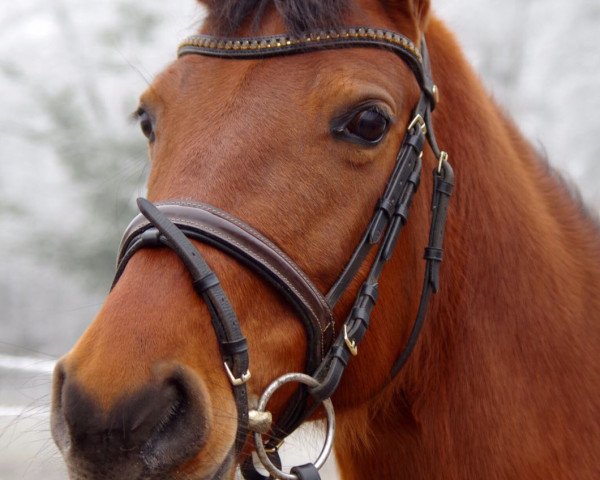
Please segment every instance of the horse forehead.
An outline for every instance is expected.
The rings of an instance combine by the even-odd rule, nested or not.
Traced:
[[[397,87],[406,80],[407,70],[402,61],[390,52],[365,48],[346,49],[322,51],[263,60],[235,60],[189,55],[179,59],[162,72],[142,98],[169,107],[170,112],[181,115],[185,112],[202,111],[202,118],[214,124],[234,111],[246,118],[265,113],[255,107],[266,107],[271,115],[287,111],[293,106],[321,105],[360,96],[361,92],[376,89],[389,92],[388,98],[403,91]],[[299,110],[295,115],[303,113]]]

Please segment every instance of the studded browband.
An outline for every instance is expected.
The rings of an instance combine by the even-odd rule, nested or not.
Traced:
[[[220,38],[207,35],[193,35],[188,37],[179,45],[178,52],[179,57],[191,54],[229,58],[249,59],[253,58],[262,59],[271,57],[298,54],[312,51],[336,49],[355,47],[368,47],[386,49],[393,51],[401,55],[415,75],[422,90],[428,94],[434,106],[437,101],[438,95],[437,88],[423,69],[423,58],[421,52],[410,39],[398,33],[382,29],[377,29],[366,27],[352,27],[347,28],[324,30],[310,33],[300,36],[276,35],[252,38]]]
[[[273,477],[303,480],[319,480],[318,469],[329,454],[324,449],[317,462],[293,468],[290,474],[282,472],[277,450],[282,440],[306,419],[321,402],[325,401],[331,433],[333,418],[329,398],[335,391],[350,360],[358,351],[358,346],[368,328],[371,314],[378,298],[378,284],[384,265],[390,258],[408,214],[420,181],[422,152],[427,141],[439,162],[433,173],[432,215],[428,246],[425,250],[426,269],[417,315],[408,340],[391,370],[390,379],[398,373],[414,348],[423,324],[430,296],[439,289],[439,268],[443,255],[443,236],[449,198],[453,187],[453,172],[446,153],[439,149],[432,129],[431,114],[438,100],[438,90],[432,81],[427,50],[424,39],[420,50],[407,38],[395,32],[363,26],[315,32],[297,37],[282,35],[254,38],[220,38],[203,35],[190,36],[179,47],[178,56],[194,54],[235,59],[258,59],[331,49],[354,47],[381,48],[398,54],[413,72],[422,91],[397,157],[395,166],[369,224],[346,266],[328,293],[324,297],[302,271],[286,254],[256,230],[229,214],[207,204],[175,201],[154,205],[141,198],[138,203],[141,212],[128,227],[121,245],[115,284],[130,259],[141,248],[168,247],[175,251],[191,274],[195,290],[207,304],[220,346],[226,372],[231,382],[238,411],[238,431],[235,447],[237,453],[242,448],[248,429],[254,431],[256,449],[261,461]],[[290,302],[304,323],[308,347],[305,371],[310,375],[290,374],[279,378],[265,391],[257,408],[249,412],[245,382],[250,378],[246,340],[233,310],[217,278],[188,238],[210,244],[237,259],[269,282]],[[373,262],[342,328],[335,337],[331,311],[345,291],[373,248],[377,249]],[[276,388],[288,381],[299,381],[309,386],[296,391],[274,425],[265,409],[267,400]],[[250,457],[241,467],[246,480],[266,479],[255,470]],[[271,438],[263,445],[261,434],[268,432]],[[328,437],[326,448],[331,448],[332,439]]]

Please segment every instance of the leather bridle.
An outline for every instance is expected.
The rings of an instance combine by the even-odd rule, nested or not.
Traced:
[[[443,236],[449,198],[453,189],[454,178],[447,154],[439,149],[433,132],[431,114],[438,100],[438,91],[432,80],[425,39],[419,50],[407,37],[386,30],[361,27],[313,32],[297,38],[283,35],[255,38],[221,38],[204,35],[189,36],[179,47],[178,56],[195,54],[234,59],[259,59],[314,51],[352,47],[369,47],[392,51],[406,62],[420,86],[421,94],[399,151],[394,168],[367,228],[346,266],[328,293],[323,295],[294,261],[262,234],[239,219],[211,205],[180,201],[163,202],[155,205],[144,199],[137,200],[141,213],[128,226],[121,243],[114,286],[133,255],[142,248],[168,247],[178,255],[191,275],[193,288],[208,306],[227,375],[232,385],[238,413],[238,429],[234,453],[240,453],[249,430],[254,431],[257,451],[262,462],[273,477],[306,480],[320,479],[317,468],[312,464],[294,467],[289,474],[282,472],[277,450],[281,442],[313,413],[316,406],[330,398],[338,386],[345,369],[367,331],[372,311],[378,299],[378,284],[384,265],[391,256],[402,228],[406,224],[413,197],[419,185],[423,150],[427,141],[439,162],[434,170],[431,222],[428,245],[425,249],[425,275],[416,319],[407,342],[390,371],[390,380],[398,373],[414,348],[423,324],[431,294],[439,290],[439,270],[443,255]],[[215,274],[189,239],[211,245],[240,261],[274,286],[290,303],[303,322],[306,332],[308,349],[304,375],[290,374],[274,381],[268,389],[269,395],[285,381],[299,381],[309,385],[297,389],[275,424],[265,410],[268,396],[261,399],[262,408],[249,410],[246,383],[250,376],[247,343],[233,309]],[[373,248],[377,248],[374,260],[342,328],[336,333],[332,311]],[[250,456],[241,468],[246,479],[265,479],[255,470]],[[263,445],[261,434],[268,432],[271,438]],[[333,416],[328,420],[333,433]]]

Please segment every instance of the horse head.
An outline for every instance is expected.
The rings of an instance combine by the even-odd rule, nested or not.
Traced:
[[[251,435],[272,465],[279,442],[304,419],[325,417],[318,404],[334,400],[342,441],[337,444],[339,455],[345,459],[344,478],[361,478],[370,471],[379,478],[396,478],[395,459],[376,467],[368,453],[371,431],[378,430],[377,444],[401,445],[401,456],[419,478],[435,477],[435,466],[445,465],[459,477],[460,464],[447,459],[450,432],[468,429],[443,418],[472,385],[466,380],[453,384],[448,365],[497,365],[486,360],[501,349],[501,341],[479,356],[472,351],[493,341],[488,331],[462,351],[455,346],[473,330],[457,323],[459,316],[483,318],[488,310],[469,311],[479,298],[463,284],[468,273],[484,286],[491,275],[479,265],[496,265],[499,279],[505,270],[485,233],[509,215],[500,207],[521,212],[522,198],[536,199],[514,160],[497,163],[494,172],[482,168],[483,151],[496,158],[517,152],[515,131],[484,93],[442,23],[430,18],[428,0],[243,2],[207,1],[208,15],[200,33],[182,42],[178,59],[165,69],[142,96],[136,113],[148,142],[151,167],[147,197],[123,238],[116,281],[93,323],[55,369],[52,430],[73,479],[230,479],[241,462],[249,479],[253,477]],[[466,186],[457,203],[457,219],[449,223],[448,273],[441,274],[448,287],[429,309],[437,318],[435,334],[427,328],[406,369],[401,369],[417,343],[430,298],[439,288],[445,214],[454,179],[447,155],[438,147],[434,131],[451,155],[460,154]],[[495,235],[528,252],[526,227]],[[280,478],[317,478],[315,465],[307,464]],[[507,300],[518,294],[509,281],[498,285],[497,297]],[[419,464],[423,444],[433,460]],[[547,304],[531,301],[531,316]],[[469,262],[478,244],[482,251],[478,262]],[[507,269],[511,264],[510,249],[504,252]],[[484,471],[466,461],[470,472]],[[447,334],[455,326],[464,336]],[[311,376],[285,377],[295,371]],[[544,215],[528,225],[542,225]],[[464,228],[466,217],[478,220]],[[523,145],[528,160],[535,156]],[[505,312],[499,302],[493,312]]]

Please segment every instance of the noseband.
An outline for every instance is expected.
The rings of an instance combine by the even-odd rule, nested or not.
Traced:
[[[121,242],[115,285],[132,256],[142,248],[168,247],[177,253],[191,275],[193,287],[208,307],[219,344],[225,371],[232,385],[238,413],[238,429],[235,446],[235,454],[243,448],[248,431],[253,430],[258,457],[273,477],[283,479],[315,480],[320,478],[318,470],[331,450],[334,421],[330,398],[337,388],[350,359],[358,353],[358,347],[368,328],[372,311],[378,299],[378,284],[384,265],[391,256],[401,231],[407,220],[413,197],[419,185],[423,150],[427,141],[440,164],[434,169],[429,241],[425,251],[426,270],[417,314],[409,339],[391,369],[390,380],[399,372],[414,348],[423,324],[431,294],[439,290],[439,270],[443,255],[443,236],[448,204],[455,179],[447,154],[439,149],[433,132],[431,114],[438,100],[438,89],[432,81],[428,56],[424,38],[419,49],[407,38],[399,34],[379,29],[358,27],[311,33],[300,37],[278,36],[236,39],[197,35],[188,38],[179,47],[178,56],[195,54],[232,59],[258,59],[332,49],[355,47],[378,48],[396,53],[411,69],[421,89],[421,94],[399,151],[394,168],[367,228],[340,276],[325,296],[321,293],[302,270],[277,246],[259,232],[239,219],[211,205],[190,202],[170,201],[155,205],[144,199],[137,200],[141,213],[129,225]],[[215,274],[189,239],[211,245],[240,261],[268,282],[290,302],[305,327],[308,347],[305,374],[288,374],[275,380],[266,390],[255,409],[249,410],[246,383],[250,377],[247,343],[233,309]],[[321,402],[325,402],[329,425],[326,445],[316,463],[294,467],[289,474],[282,471],[277,449],[285,438],[309,417]],[[332,311],[369,254],[375,247],[375,258],[341,329],[336,332]],[[279,386],[290,381],[303,383],[293,395],[275,424],[265,406],[270,396]],[[241,466],[244,477],[249,480],[266,478],[256,472],[250,458]],[[264,444],[261,435],[270,432],[269,440]]]

